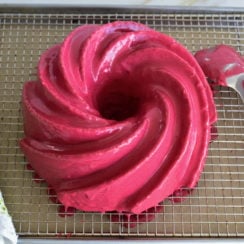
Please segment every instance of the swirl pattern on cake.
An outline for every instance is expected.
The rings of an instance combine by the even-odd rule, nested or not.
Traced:
[[[111,211],[139,213],[157,204],[183,187],[193,188],[198,181],[206,159],[211,126],[216,120],[216,113],[211,92],[203,73],[193,56],[179,43],[171,37],[155,31],[144,25],[134,22],[118,21],[103,25],[84,25],[73,30],[62,43],[52,47],[42,54],[38,67],[38,80],[25,82],[22,96],[25,137],[21,141],[21,147],[28,161],[36,172],[56,191],[58,199],[64,206],[86,211]]]

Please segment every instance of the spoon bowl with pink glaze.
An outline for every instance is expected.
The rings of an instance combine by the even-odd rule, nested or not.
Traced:
[[[240,96],[244,103],[244,58],[233,48],[229,46],[223,44],[212,48],[205,49],[199,50],[201,51],[196,52],[195,57],[200,65],[205,75],[217,85],[227,86],[233,88]]]

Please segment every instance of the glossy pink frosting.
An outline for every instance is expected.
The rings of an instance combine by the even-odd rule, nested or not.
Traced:
[[[198,181],[205,162],[209,143],[211,126],[216,120],[216,113],[211,91],[202,71],[195,59],[184,47],[171,37],[153,30],[144,25],[133,22],[115,22],[104,25],[85,25],[77,28],[69,34],[63,42],[50,48],[42,54],[38,67],[38,80],[26,82],[23,91],[23,111],[25,138],[21,140],[21,147],[27,159],[33,168],[55,191],[59,200],[64,206],[86,211],[111,211],[140,213],[154,206],[183,187],[193,188]]]
[[[233,47],[221,44],[214,47],[210,48],[203,49],[196,52],[195,57],[207,77],[213,81],[218,85],[227,86],[226,81],[227,78],[244,72],[244,58],[238,53],[236,51]]]

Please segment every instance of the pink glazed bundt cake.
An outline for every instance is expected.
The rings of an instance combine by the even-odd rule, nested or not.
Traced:
[[[198,181],[205,162],[209,143],[211,126],[216,120],[216,112],[211,91],[203,73],[195,59],[183,46],[167,35],[157,32],[140,23],[119,21],[103,25],[88,25],[80,26],[70,33],[62,43],[54,46],[43,53],[39,61],[37,81],[29,81],[24,84],[22,99],[25,137],[21,141],[21,147],[28,161],[37,174],[45,180],[55,191],[59,200],[64,206],[86,211],[114,211],[138,214],[154,206],[183,187],[193,188]]]

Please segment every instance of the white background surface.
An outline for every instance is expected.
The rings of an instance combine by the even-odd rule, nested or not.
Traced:
[[[195,6],[218,7],[244,7],[244,0],[62,0],[7,0],[0,0],[0,4],[9,5],[29,5],[27,6],[35,5],[39,6],[44,5],[69,5],[73,6],[92,5],[104,5],[115,6],[122,5],[155,6]]]

